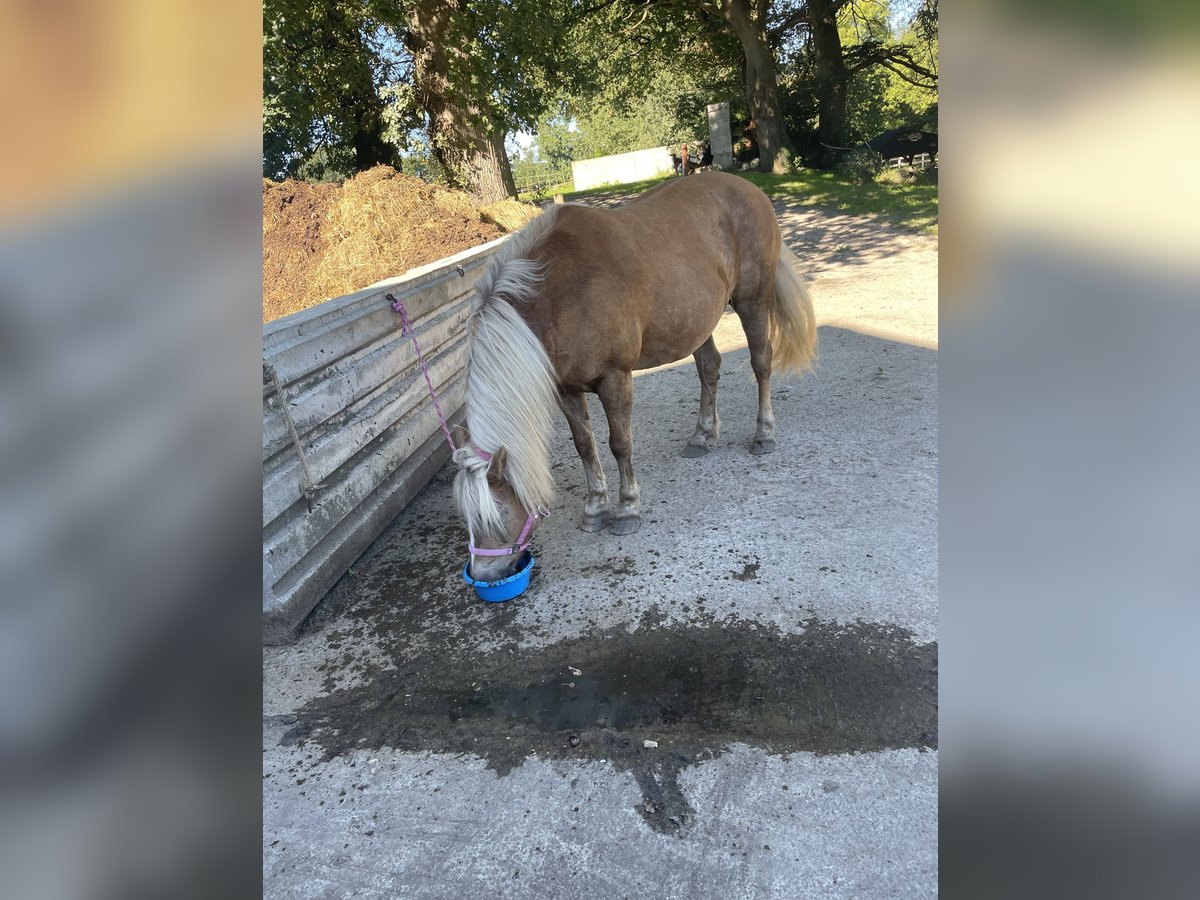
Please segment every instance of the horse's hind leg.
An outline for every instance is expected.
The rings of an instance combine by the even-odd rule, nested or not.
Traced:
[[[606,478],[598,456],[593,432],[591,427],[586,394],[579,392],[560,391],[560,404],[569,424],[575,446],[583,464],[587,487],[587,496],[580,527],[587,532],[600,532],[608,524],[609,514]]]
[[[620,502],[611,529],[613,534],[621,535],[636,532],[640,526],[640,493],[632,468],[632,442],[631,419],[633,395],[632,372],[611,372],[598,383],[597,392],[604,407],[608,421],[610,448],[618,464],[620,476]]]
[[[706,342],[693,354],[701,384],[700,407],[696,431],[683,452],[683,457],[694,458],[706,455],[711,448],[711,443],[719,437],[719,419],[716,409],[716,395],[720,372],[721,356],[716,347],[714,339],[711,335]]]
[[[773,297],[768,286],[767,296],[734,302],[734,308],[740,319],[747,338],[752,367],[758,383],[758,412],[756,432],[750,452],[757,455],[772,452],[777,448],[775,433],[775,419],[771,405],[770,382],[772,367],[772,349],[770,341],[770,305]]]

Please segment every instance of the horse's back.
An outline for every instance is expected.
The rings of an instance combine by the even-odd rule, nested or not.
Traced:
[[[725,173],[704,173],[667,181],[615,210],[573,205],[558,206],[554,224],[536,250],[547,266],[541,302],[529,313],[530,324],[542,337],[563,380],[584,387],[609,368],[638,369],[672,362],[690,355],[711,335],[732,295],[761,290],[773,277],[779,250],[778,229],[769,199],[753,183]]]
[[[748,180],[728,173],[710,172],[666,181],[614,211],[633,219],[644,219],[666,228],[675,250],[695,265],[704,265],[706,255],[721,258],[729,269],[731,294],[736,291],[752,295],[758,293],[773,280],[780,248],[780,236],[774,208],[764,192]]]
[[[773,210],[769,200],[761,189],[745,178],[722,172],[705,172],[685,177],[668,179],[625,203],[618,210],[636,210],[646,205],[660,205],[672,207],[681,213],[700,211],[717,203],[732,212],[760,219],[765,215],[773,216]]]

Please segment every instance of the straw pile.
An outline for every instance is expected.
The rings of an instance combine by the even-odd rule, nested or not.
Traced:
[[[480,208],[470,195],[421,181],[381,165],[339,184],[263,181],[263,322],[268,322],[483,243],[521,227],[537,214],[537,207],[510,200]]]

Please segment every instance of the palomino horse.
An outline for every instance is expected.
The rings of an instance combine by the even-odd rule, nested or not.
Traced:
[[[758,386],[758,418],[751,453],[775,450],[775,424],[770,395],[771,369],[802,371],[812,364],[818,344],[812,306],[790,250],[783,248],[773,206],[760,188],[732,174],[708,173],[667,182],[614,210],[559,204],[548,209],[500,248],[479,283],[477,305],[468,324],[466,431],[457,435],[455,498],[471,532],[471,578],[494,582],[515,570],[540,514],[552,500],[553,485],[548,456],[555,407],[563,410],[585,470],[587,493],[581,527],[597,532],[610,523],[606,482],[589,420],[586,393],[598,394],[608,420],[611,449],[620,471],[619,504],[611,521],[612,533],[629,534],[640,526],[639,489],[632,466],[632,372],[694,356],[701,383],[699,422],[682,455],[695,458],[708,452],[720,429],[715,404],[721,357],[711,336],[729,302],[742,321]]]

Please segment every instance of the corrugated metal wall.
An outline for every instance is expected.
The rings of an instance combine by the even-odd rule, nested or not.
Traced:
[[[443,464],[449,454],[410,339],[401,335],[400,320],[385,297],[389,293],[403,301],[412,320],[444,411],[454,421],[464,400],[465,323],[474,286],[499,240],[263,326],[263,493],[264,641],[285,643],[328,590]],[[279,403],[286,402],[307,464],[307,473]]]

